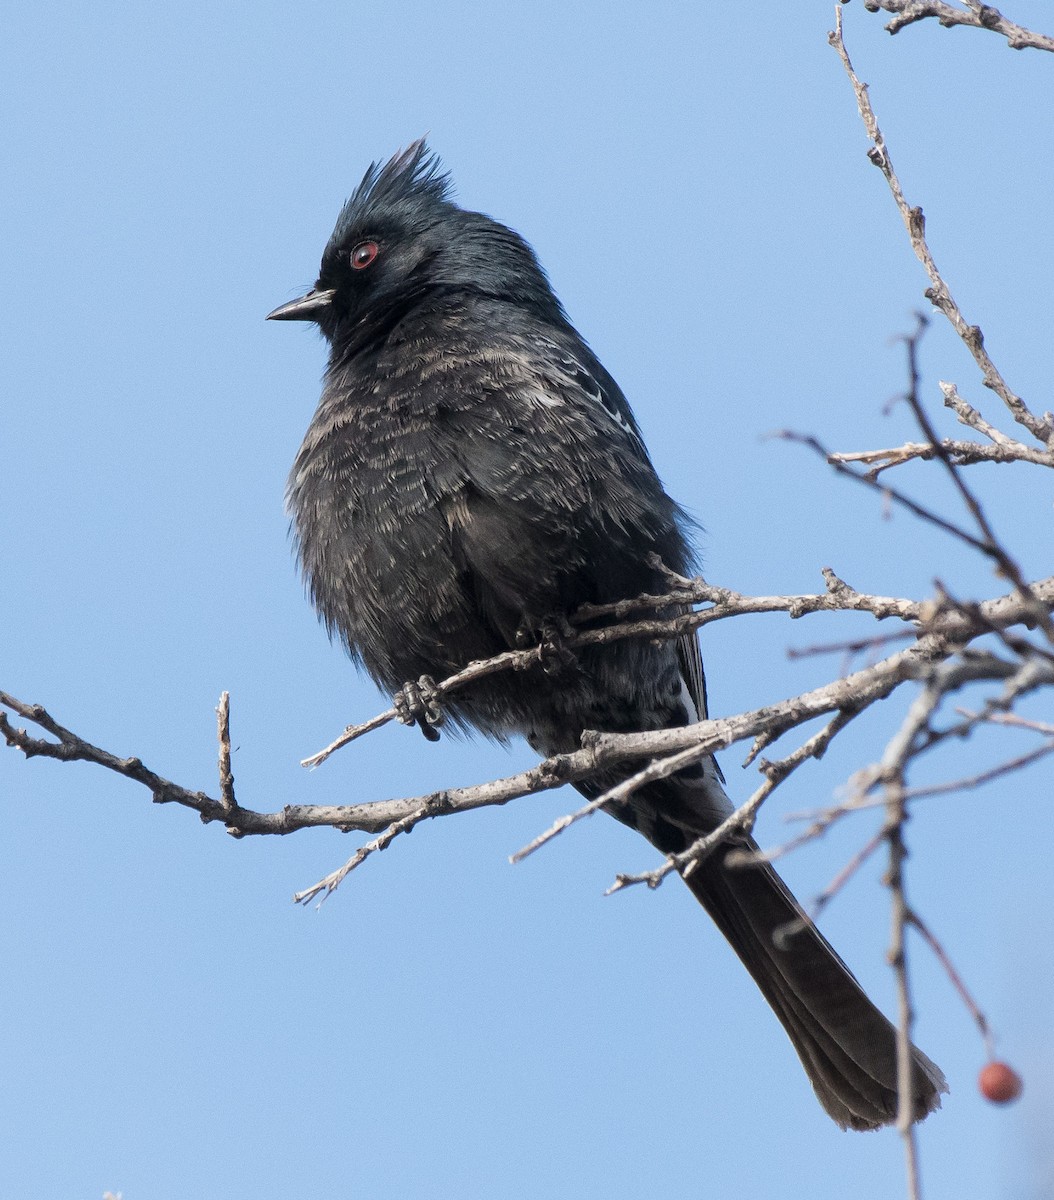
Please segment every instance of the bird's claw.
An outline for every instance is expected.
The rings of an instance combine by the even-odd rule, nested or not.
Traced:
[[[555,675],[576,662],[575,653],[567,647],[566,640],[573,636],[575,631],[563,615],[544,618],[538,630],[538,658],[544,672],[549,675]]]
[[[423,674],[417,681],[409,681],[393,695],[393,704],[399,721],[407,726],[417,725],[428,741],[439,741],[440,735],[437,727],[443,723],[445,716],[441,705],[439,692],[432,677]]]

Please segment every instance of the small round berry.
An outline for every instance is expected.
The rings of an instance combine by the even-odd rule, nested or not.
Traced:
[[[1023,1089],[1023,1082],[1020,1076],[1006,1063],[999,1061],[991,1061],[981,1071],[978,1078],[978,1086],[982,1095],[991,1102],[999,1104],[1010,1103],[1019,1097]]]

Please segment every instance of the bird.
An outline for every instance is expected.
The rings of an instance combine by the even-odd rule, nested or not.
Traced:
[[[695,567],[692,522],[661,484],[625,395],[572,324],[529,243],[510,227],[454,202],[451,178],[423,138],[383,162],[374,162],[339,214],[312,289],[268,314],[271,320],[312,322],[330,346],[322,393],[289,477],[287,502],[300,570],[319,618],[357,664],[433,739],[442,721],[504,741],[519,734],[544,757],[577,750],[585,730],[628,733],[689,726],[707,716],[705,677],[695,632],[670,640],[626,639],[568,650],[563,644],[569,619],[580,607],[669,591],[669,573],[685,576]],[[682,876],[747,969],[786,1032],[822,1107],[842,1129],[869,1130],[898,1120],[897,1034],[768,862],[730,866],[733,850],[758,851],[753,838],[741,833]],[[671,776],[648,783],[607,810],[667,856],[683,851],[733,812],[716,760],[706,756]],[[469,664],[530,643],[542,648],[532,669],[491,675],[437,701],[433,685]],[[939,1068],[911,1044],[909,1090],[912,1121],[936,1109],[947,1086]],[[623,765],[574,784],[586,797],[599,798],[633,771]]]

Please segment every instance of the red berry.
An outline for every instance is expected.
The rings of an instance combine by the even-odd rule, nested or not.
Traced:
[[[1004,1104],[1014,1101],[1020,1096],[1023,1089],[1023,1080],[1008,1064],[998,1061],[991,1061],[981,1071],[978,1078],[979,1090],[986,1099],[996,1104]]]

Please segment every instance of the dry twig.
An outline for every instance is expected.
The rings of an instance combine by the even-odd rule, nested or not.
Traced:
[[[842,8],[836,8],[836,30],[829,34],[830,43],[838,53],[856,96],[859,111],[872,145],[867,157],[882,171],[906,227],[913,250],[926,271],[930,284],[924,295],[949,321],[981,369],[984,385],[994,391],[1008,408],[1014,420],[1025,428],[1048,450],[1054,450],[1054,426],[1047,420],[1037,417],[1009,387],[986,350],[981,329],[967,322],[937,267],[925,238],[925,219],[921,208],[908,203],[891,161],[890,154],[870,101],[867,86],[860,81],[854,70],[842,37]]]
[[[933,17],[944,27],[965,26],[988,30],[1006,37],[1009,46],[1014,49],[1031,48],[1054,52],[1054,38],[1031,31],[1005,18],[998,9],[979,0],[965,0],[967,7],[961,8],[942,0],[864,0],[864,8],[870,12],[884,11],[896,15],[884,26],[892,35],[909,25]]]

